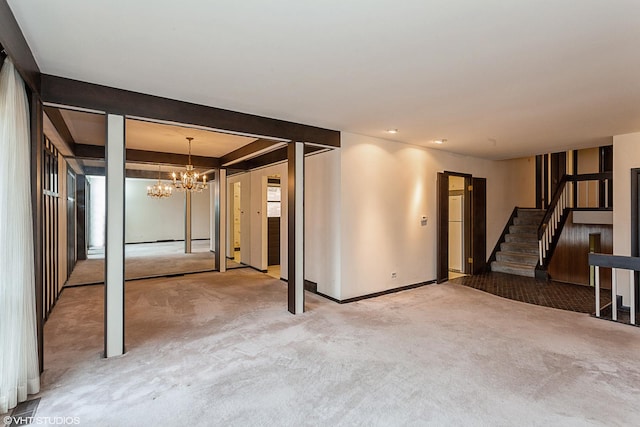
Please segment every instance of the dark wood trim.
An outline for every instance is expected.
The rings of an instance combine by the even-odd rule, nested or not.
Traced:
[[[259,151],[267,149],[279,143],[279,142],[273,140],[263,139],[258,139],[231,152],[221,157],[220,160],[221,165],[225,165],[228,163],[236,161],[244,157],[249,156]]]
[[[638,193],[640,190],[640,168],[633,168],[631,171],[631,219],[631,255],[634,257],[640,257],[640,227],[639,223],[640,217],[640,198]],[[636,307],[640,306],[640,273],[636,272],[634,276],[634,281],[636,300]]]
[[[74,157],[81,159],[91,159],[104,160],[105,158],[106,149],[104,145],[75,144],[73,152]]]
[[[437,283],[436,279],[418,283],[404,286],[387,290],[356,297],[340,300],[319,292],[315,293],[334,302],[341,304],[346,304],[354,302],[386,295],[417,288],[428,285]]]
[[[131,149],[126,149],[126,161],[131,162],[159,164],[164,164],[180,166],[186,165],[189,159],[188,155],[172,153],[157,152],[151,151]],[[82,144],[75,144],[74,151],[74,157],[81,159],[94,159],[103,160],[105,157],[105,146]],[[201,168],[214,169],[220,167],[220,160],[217,158],[191,155],[191,161],[194,167]]]
[[[447,173],[437,173],[437,223],[436,227],[437,237],[437,277],[436,279],[438,283],[448,280],[448,254],[449,250],[448,245],[449,240],[448,236],[449,198],[449,177]]]
[[[42,101],[51,103],[91,109],[109,113],[133,116],[191,124],[252,135],[315,143],[331,147],[340,147],[340,132],[322,128],[201,105],[120,89],[44,74],[42,74]]]
[[[87,187],[86,176],[78,173],[77,178],[77,194],[77,201],[76,199],[77,206],[76,217],[77,231],[77,256],[78,260],[87,260],[87,228],[86,219],[87,205],[86,207],[87,199]]]
[[[535,188],[536,194],[535,198],[536,202],[536,209],[542,209],[543,205],[542,178],[542,165],[543,155],[536,155],[535,160]]]
[[[64,142],[69,148],[73,152],[75,152],[75,141],[60,111],[58,108],[49,107],[45,106],[44,111],[46,115],[49,119]]]
[[[214,244],[214,262],[216,271],[221,271],[223,261],[226,269],[226,259],[220,255],[221,245],[220,239],[221,221],[221,195],[222,189],[220,169],[215,170],[215,176],[211,183],[214,187],[213,189],[214,205],[214,233],[215,237]]]
[[[472,247],[471,255],[473,260],[471,274],[480,274],[486,270],[486,206],[487,182],[485,178],[474,178],[472,180],[472,185],[473,189],[471,198],[472,210],[470,221],[472,225],[472,235],[469,242]]]
[[[565,180],[574,182],[583,181],[602,181],[606,179],[613,180],[613,172],[603,172],[601,173],[594,173],[574,175],[567,175]]]
[[[602,173],[613,172],[613,145],[600,147],[599,154],[599,172]],[[609,206],[613,206],[613,181],[611,177],[606,183],[603,179],[599,183],[599,207]],[[608,196],[606,200],[604,197]]]
[[[446,171],[443,172],[448,176],[456,176],[465,178],[469,178],[469,179],[473,178],[471,174],[457,172],[444,170]]]
[[[543,167],[542,184],[543,188],[542,195],[543,195],[542,202],[542,209],[547,209],[549,205],[549,196],[550,198],[549,189],[549,154],[543,154]]]
[[[178,165],[186,165],[189,159],[188,155],[181,154],[157,152],[131,149],[126,149],[126,160],[130,162]],[[191,155],[191,162],[194,167],[211,169],[220,167],[220,160],[217,158]]]
[[[232,168],[236,169],[240,169],[244,171],[255,169],[282,162],[287,161],[288,157],[288,147],[282,147],[258,157],[232,165]],[[311,155],[327,149],[321,147],[305,145],[305,156]]]
[[[149,179],[156,180],[158,177],[158,171],[143,170],[125,169],[125,178],[130,178]],[[84,171],[85,175],[90,176],[105,176],[105,167],[89,166],[85,166]],[[161,177],[161,179],[167,181],[170,179],[165,172],[164,176]]]
[[[0,43],[8,55],[12,60],[16,68],[29,88],[37,94],[41,94],[41,74],[39,68],[31,50],[19,26],[11,9],[8,4],[7,0],[0,0]]]
[[[589,265],[599,266],[600,267],[622,269],[640,271],[640,257],[631,257],[615,255],[594,253],[589,253]]]
[[[37,342],[40,373],[44,371],[44,346],[43,327],[44,323],[43,278],[43,185],[42,177],[43,173],[43,108],[37,94],[32,92],[30,96],[30,135],[31,151],[30,155],[31,173],[31,192],[34,255],[36,310],[37,316],[36,326],[37,330]],[[6,5],[5,1],[1,2]]]
[[[497,253],[501,250],[500,248],[501,244],[505,242],[506,236],[509,232],[510,226],[513,225],[516,216],[519,208],[516,206],[513,210],[499,238],[487,262],[487,270],[490,270],[491,262],[496,261]]]
[[[464,258],[463,267],[463,273],[472,275],[474,266],[472,261],[473,255],[473,240],[472,207],[474,195],[475,192],[470,189],[473,185],[473,178],[470,176],[464,176],[463,203],[463,254]],[[451,191],[449,193],[451,196]]]

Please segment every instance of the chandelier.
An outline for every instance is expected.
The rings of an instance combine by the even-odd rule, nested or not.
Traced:
[[[155,185],[151,186],[147,186],[147,196],[158,199],[167,198],[172,195],[172,188],[168,185],[163,185],[160,179],[161,171],[161,167],[162,166],[158,165],[158,181]]]
[[[202,175],[202,182],[198,181],[200,176],[194,169],[191,163],[191,143],[194,138],[190,137],[187,137],[189,150],[188,164],[187,164],[184,172],[180,172],[180,177],[177,176],[176,172],[172,172],[173,186],[179,191],[201,192],[208,187],[206,180],[206,175]]]

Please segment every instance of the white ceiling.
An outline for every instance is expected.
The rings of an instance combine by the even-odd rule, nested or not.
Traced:
[[[170,2],[119,0],[100,2],[81,0],[9,0],[10,5],[43,73],[47,73],[187,101],[490,158],[504,158],[607,143],[612,135],[640,131],[640,0],[424,0],[224,1],[187,0]],[[446,137],[447,143],[437,147],[430,141]],[[387,128],[399,128],[398,135],[385,134]]]

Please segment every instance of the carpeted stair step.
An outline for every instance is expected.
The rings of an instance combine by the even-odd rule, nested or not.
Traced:
[[[543,216],[539,217],[535,216],[526,216],[522,217],[518,217],[514,218],[514,225],[530,225],[538,227],[542,220]]]
[[[538,255],[538,245],[533,242],[503,242],[500,247],[501,251],[511,252],[515,252],[531,254]]]
[[[495,272],[499,272],[516,275],[528,277],[535,277],[535,268],[527,265],[517,263],[497,261],[491,262],[491,271]]]
[[[497,261],[502,262],[506,262],[520,264],[535,267],[538,261],[538,255],[529,254],[514,252],[509,252],[499,251],[496,256]]]
[[[546,212],[545,210],[535,209],[518,209],[517,213],[517,217],[521,218],[528,217],[535,217],[541,219],[545,216]]]
[[[538,237],[537,233],[533,234],[527,233],[519,233],[517,234],[507,234],[505,237],[505,241],[511,243],[513,242],[518,243],[533,243],[538,244]]]
[[[513,225],[509,227],[509,232],[512,234],[537,234],[538,230],[538,226],[536,225]]]

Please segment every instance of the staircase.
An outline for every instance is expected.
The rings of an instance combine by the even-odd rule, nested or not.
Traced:
[[[519,208],[513,222],[509,227],[508,234],[505,235],[505,241],[500,244],[500,249],[496,254],[496,260],[491,263],[491,271],[511,274],[529,277],[535,277],[535,269],[539,259],[538,232],[538,228],[546,214],[546,210],[530,209],[521,209]]]

